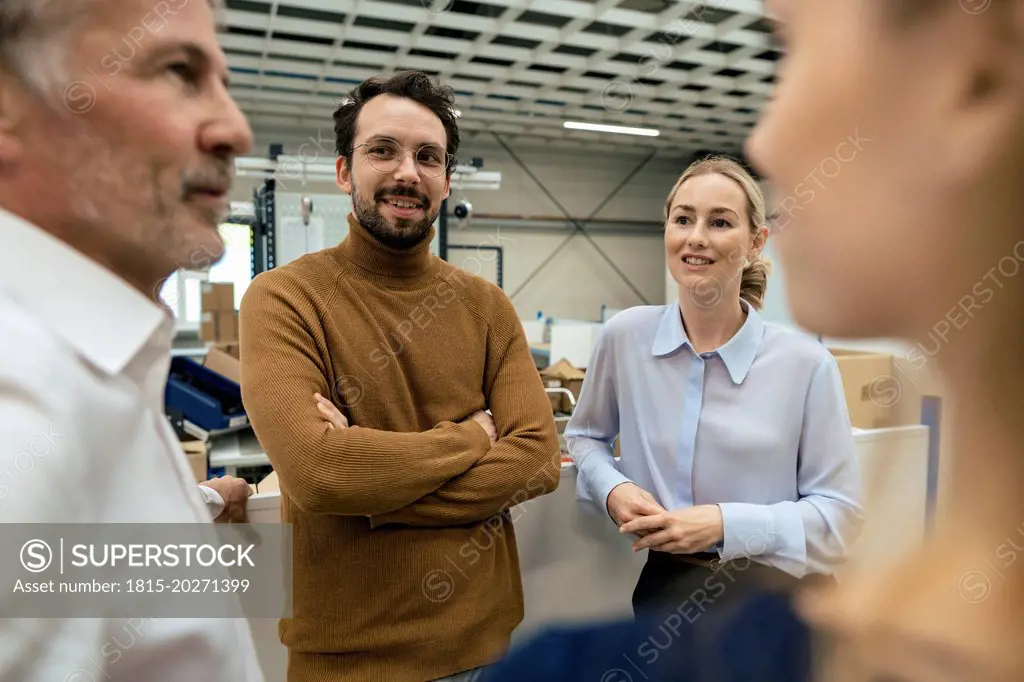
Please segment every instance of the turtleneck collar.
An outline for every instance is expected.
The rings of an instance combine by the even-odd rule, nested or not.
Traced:
[[[429,250],[436,231],[432,228],[420,244],[407,250],[397,249],[381,244],[356,218],[353,212],[348,215],[349,230],[348,235],[337,248],[338,255],[364,271],[368,278],[382,284],[403,287],[418,284],[434,275],[437,267],[437,260]]]

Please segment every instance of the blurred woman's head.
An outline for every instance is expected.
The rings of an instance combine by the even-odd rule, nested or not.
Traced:
[[[791,312],[799,326],[830,337],[904,337],[918,342],[928,355],[940,354],[943,401],[955,406],[952,423],[944,419],[940,431],[953,451],[940,465],[944,480],[930,553],[912,555],[896,566],[842,585],[835,600],[817,609],[816,621],[829,623],[850,642],[859,657],[901,679],[936,679],[942,673],[962,679],[1024,679],[1019,643],[1024,635],[1019,614],[1024,605],[1024,568],[1006,563],[992,582],[975,568],[1019,526],[1024,507],[1019,490],[1024,477],[1017,416],[1024,407],[1024,357],[1018,348],[1024,328],[1024,116],[1024,0],[766,0],[768,13],[779,19],[786,58],[780,63],[777,90],[746,146],[748,157],[766,176],[778,198],[774,243],[784,268]],[[983,599],[967,598],[964,576],[983,576],[987,588]],[[928,391],[907,374],[909,395]],[[959,676],[961,662],[973,672]]]
[[[778,19],[786,56],[780,64],[777,89],[746,149],[751,161],[767,177],[778,196],[774,242],[784,268],[790,305],[797,324],[832,337],[903,337],[921,340],[936,326],[957,332],[984,308],[993,315],[1011,310],[1007,279],[1016,276],[1024,258],[1024,54],[1024,2],[1016,0],[836,0],[827,2],[767,0],[765,9]],[[1012,286],[1020,292],[1022,277]]]
[[[761,308],[767,285],[768,264],[760,257],[767,235],[765,198],[757,183],[741,165],[728,158],[712,157],[694,162],[679,178],[669,194],[665,206],[665,247],[669,271],[685,296],[701,307],[710,308],[725,300],[744,299],[755,308]]]

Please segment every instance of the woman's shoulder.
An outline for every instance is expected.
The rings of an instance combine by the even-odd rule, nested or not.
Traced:
[[[824,343],[817,337],[809,334],[798,329],[766,321],[762,347],[763,352],[777,359],[793,360],[812,365],[816,367],[825,362],[834,362],[834,358]]]
[[[619,338],[628,336],[634,338],[640,336],[653,338],[667,310],[670,305],[641,305],[625,309],[615,314],[604,323],[603,334],[612,338]]]

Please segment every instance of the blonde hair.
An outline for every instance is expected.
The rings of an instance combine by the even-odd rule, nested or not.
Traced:
[[[673,197],[684,182],[694,177],[710,174],[720,174],[734,181],[744,192],[747,198],[747,210],[750,222],[751,235],[756,235],[759,229],[767,224],[767,204],[764,194],[756,180],[736,161],[727,157],[712,156],[694,162],[686,169],[675,183],[666,200],[663,218],[667,221]],[[760,310],[763,305],[767,287],[767,279],[771,269],[771,263],[758,254],[755,260],[748,262],[743,269],[739,296],[755,309]]]

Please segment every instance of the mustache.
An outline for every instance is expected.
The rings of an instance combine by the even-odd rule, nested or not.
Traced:
[[[407,197],[415,199],[421,202],[425,209],[430,207],[430,199],[426,195],[422,194],[413,188],[408,186],[393,186],[395,187],[384,188],[377,191],[374,197],[375,202],[378,202],[386,196]]]
[[[187,197],[198,192],[206,192],[213,190],[224,193],[228,192],[233,188],[235,177],[235,170],[232,164],[193,171],[187,171],[182,180],[182,197]]]

